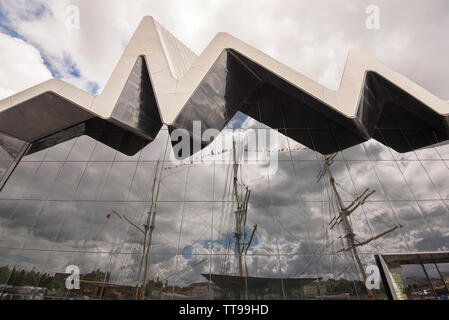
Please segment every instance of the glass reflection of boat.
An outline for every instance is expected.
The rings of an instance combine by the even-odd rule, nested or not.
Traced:
[[[363,283],[367,283],[368,278],[357,248],[365,246],[393,232],[402,226],[395,226],[385,231],[366,240],[361,241],[356,238],[356,234],[354,233],[352,224],[349,217],[361,206],[365,204],[368,199],[375,193],[375,190],[370,190],[368,187],[364,192],[359,195],[348,205],[344,202],[342,197],[337,189],[337,186],[341,187],[337,182],[332,172],[331,167],[337,157],[337,153],[325,156],[324,156],[323,166],[317,176],[317,183],[326,178],[328,179],[328,187],[331,191],[328,191],[328,197],[329,203],[335,203],[335,208],[337,208],[336,214],[331,220],[329,224],[331,230],[338,226],[342,226],[343,232],[340,236],[340,239],[345,239],[347,243],[345,247],[336,253],[350,252],[358,267],[362,277]],[[367,294],[368,299],[374,299],[375,297],[373,291],[366,286]]]
[[[315,296],[320,296],[320,286],[316,284],[323,278],[292,278],[288,279],[260,277],[249,277],[233,276],[213,274],[202,274],[202,276],[214,284],[222,290],[225,295],[239,299],[243,298],[246,296],[255,299],[275,298],[277,297],[281,298],[286,297],[292,299],[303,299],[306,294],[310,295],[310,290],[315,291],[312,295]]]
[[[225,292],[234,294],[237,299],[242,298],[242,294],[258,298],[267,294],[271,296],[292,297],[300,299],[304,298],[304,289],[309,292],[318,289],[311,296],[321,296],[323,292],[320,292],[320,278],[294,278],[286,279],[249,277],[246,258],[257,231],[257,225],[253,228],[252,233],[247,232],[248,203],[252,192],[239,178],[239,164],[236,145],[234,140],[233,145],[233,156],[234,160],[233,173],[233,196],[237,207],[235,214],[233,235],[235,247],[235,255],[238,260],[238,276],[226,274],[205,274],[201,275]],[[357,241],[348,217],[360,207],[375,191],[367,189],[352,202],[349,206],[345,206],[337,189],[337,185],[330,168],[337,154],[324,156],[324,164],[317,176],[317,183],[326,176],[330,179],[328,195],[334,194],[328,201],[337,201],[338,215],[331,220],[330,225],[331,230],[342,223],[345,234],[342,238],[347,239],[348,248],[344,248],[336,253],[351,252],[359,268],[364,282],[368,279],[357,250],[358,247],[364,246],[398,229],[400,226],[395,226],[365,241]],[[368,298],[373,298],[374,296],[371,290],[367,289]],[[230,248],[226,248],[227,252],[231,252]]]
[[[319,285],[315,285],[323,278],[301,278],[287,279],[263,277],[250,277],[248,274],[248,267],[246,261],[246,257],[256,234],[257,230],[257,224],[253,227],[252,232],[248,232],[246,225],[248,213],[248,205],[251,194],[251,190],[239,180],[239,164],[235,140],[233,143],[233,156],[234,160],[233,171],[233,195],[237,208],[235,212],[234,230],[233,237],[235,241],[235,254],[238,259],[238,266],[239,276],[220,274],[202,274],[203,277],[222,290],[224,294],[230,298],[238,299],[251,297],[257,299],[263,299],[267,297],[274,298],[279,297],[304,298],[304,289],[307,285],[315,284],[312,287],[317,288],[317,295],[319,295]]]

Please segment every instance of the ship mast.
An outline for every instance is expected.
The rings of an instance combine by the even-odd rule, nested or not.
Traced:
[[[143,258],[145,263],[144,271],[144,275],[142,283],[140,290],[140,297],[143,301],[145,294],[145,290],[147,278],[148,270],[149,258],[149,254],[151,247],[152,241],[152,237],[155,226],[156,210],[157,203],[159,195],[161,181],[162,167],[161,172],[157,186],[157,191],[156,189],[156,185],[159,165],[161,161],[158,161],[156,168],[155,173],[152,190],[152,200],[149,212],[147,214],[147,221],[144,225],[145,231],[144,247],[145,255],[141,257]],[[140,279],[142,268],[142,260],[140,264],[138,281],[140,285]],[[148,243],[146,241],[148,237]],[[136,293],[138,295],[138,289]]]
[[[244,252],[245,258],[245,273],[248,277],[248,270],[246,262],[246,257],[248,250],[251,245],[254,238],[255,233],[257,230],[257,225],[254,226],[250,239],[246,244],[246,240],[248,235],[246,231],[246,226],[248,210],[248,205],[251,194],[251,191],[246,185],[245,190],[245,196],[241,199],[239,195],[239,183],[238,179],[239,163],[237,160],[237,153],[235,140],[233,140],[233,156],[234,162],[233,166],[234,176],[233,180],[234,196],[237,207],[235,214],[235,226],[234,235],[236,243],[236,249],[238,256],[239,274],[242,278],[243,274],[243,265],[242,258]]]
[[[334,154],[324,157],[324,163],[322,168],[317,177],[317,182],[321,181],[326,175],[329,179],[331,188],[337,199],[338,215],[331,219],[329,225],[331,230],[338,225],[342,225],[344,232],[343,238],[347,239],[348,248],[344,248],[336,253],[347,252],[351,252],[357,264],[363,279],[366,284],[367,276],[359,255],[357,248],[368,244],[396,230],[401,227],[396,226],[362,242],[357,241],[356,237],[349,219],[349,216],[357,210],[362,205],[366,202],[368,198],[376,192],[368,188],[361,194],[354,199],[350,205],[346,206],[343,202],[337,188],[337,184],[331,170],[331,166],[336,158],[337,154]],[[371,290],[367,288],[369,298],[375,298]]]
[[[136,291],[135,295],[136,299],[144,299],[145,293],[145,288],[147,279],[149,258],[149,253],[151,248],[153,232],[155,228],[156,208],[156,204],[158,200],[161,180],[159,176],[159,182],[157,182],[157,177],[159,169],[160,163],[160,159],[157,163],[154,178],[152,189],[152,199],[149,211],[147,212],[147,216],[146,223],[143,224],[143,229],[134,223],[125,216],[120,215],[117,211],[113,210],[111,214],[116,216],[130,225],[144,235],[142,253],[140,263],[138,277],[138,282],[136,287]],[[141,283],[142,270],[143,272],[143,280]],[[157,183],[157,189],[155,188]],[[110,216],[108,214],[108,219]],[[162,174],[162,168],[161,171]]]

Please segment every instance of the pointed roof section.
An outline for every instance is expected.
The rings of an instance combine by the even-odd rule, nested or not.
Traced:
[[[341,142],[336,146],[314,147],[322,152],[331,152],[349,147],[373,137],[399,151],[409,150],[449,139],[449,103],[435,96],[407,78],[360,51],[353,50],[349,54],[339,89],[335,91],[330,90],[245,43],[226,33],[219,33],[198,57],[151,17],[144,17],[125,50],[100,96],[93,96],[58,79],[48,81],[0,101],[0,131],[22,140],[31,142],[92,118],[102,118],[151,142],[162,123],[175,128],[189,129],[189,122],[197,120],[219,129],[223,128],[236,112],[248,109],[245,105],[262,86],[269,85],[295,99],[288,111],[288,121],[301,121],[299,114],[307,113],[314,121],[323,116],[330,119],[344,129],[341,133]],[[385,126],[387,112],[393,123],[402,120],[397,110],[422,123],[422,127],[432,134],[415,145],[409,141],[409,146],[400,146]],[[270,126],[272,120],[268,119],[265,123]],[[22,124],[22,129],[17,128],[16,123]],[[413,139],[412,133],[407,139]]]

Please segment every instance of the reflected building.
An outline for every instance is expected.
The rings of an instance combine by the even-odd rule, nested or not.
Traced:
[[[374,192],[348,218],[357,245],[396,226],[395,230],[357,248],[362,268],[376,264],[375,256],[408,252],[444,252],[449,250],[449,105],[385,66],[359,52],[351,52],[339,92],[328,90],[227,34],[219,34],[199,58],[151,17],[146,17],[132,38],[102,94],[94,97],[59,80],[52,80],[0,102],[0,294],[3,299],[29,298],[64,299],[366,299],[369,293],[364,285],[364,277],[348,245],[348,232],[341,223],[331,228],[332,221],[341,214],[329,179],[318,179],[328,156],[332,155],[332,174],[342,206],[348,206],[368,188]],[[277,139],[275,144],[242,145],[240,152],[244,160],[253,152],[269,153],[276,170],[269,172],[265,161],[241,161],[238,173],[243,193],[245,185],[252,191],[247,203],[248,216],[243,233],[251,234],[253,225],[258,227],[244,257],[237,249],[235,232],[234,147],[225,141],[242,140],[253,130],[270,133]],[[415,298],[429,288],[420,279],[420,273],[410,271],[402,280],[409,296]],[[66,291],[63,273],[71,265],[79,266],[81,274],[80,291]],[[441,297],[447,289],[429,263],[429,278]],[[179,149],[179,129],[185,132],[191,149]],[[375,299],[388,299],[388,293],[382,287],[373,292]],[[438,271],[447,278],[449,263],[437,262]],[[207,129],[216,129],[220,134],[210,140]],[[239,261],[243,259],[246,272],[239,271]],[[202,125],[195,131],[195,121]]]
[[[447,265],[449,262],[449,252],[444,252],[422,252],[418,254],[409,253],[403,254],[388,254],[376,255],[376,261],[382,271],[382,276],[387,287],[386,291],[390,298],[396,300],[435,300],[437,299],[448,300],[449,286],[449,273],[441,270],[447,270]]]

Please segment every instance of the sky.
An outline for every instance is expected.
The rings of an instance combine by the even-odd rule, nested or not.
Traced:
[[[323,1],[276,0],[219,1],[207,0],[126,1],[104,0],[88,1],[44,0],[0,0],[0,100],[55,76],[93,94],[99,94],[112,72],[132,34],[143,16],[151,15],[199,55],[218,32],[227,32],[263,51],[296,70],[332,89],[338,88],[349,49],[358,48],[407,76],[441,98],[449,100],[449,55],[449,1],[406,1],[345,0]],[[320,202],[322,189],[315,181],[318,167],[300,167],[308,161],[298,161],[296,168],[281,166],[276,177],[267,182],[257,174],[248,173],[246,183],[252,187],[254,201],[251,205],[251,222],[260,225],[254,250],[273,255],[276,250],[293,255],[316,253],[322,245],[323,227],[327,221],[320,206],[298,207],[299,202],[286,201],[285,194],[296,198],[296,192]],[[394,156],[385,147],[377,146],[391,158],[378,154],[378,159],[392,161],[379,164],[377,170],[389,188],[383,191],[380,185],[369,186],[378,191],[374,197],[380,202],[368,208],[374,231],[381,232],[407,217],[404,234],[398,232],[381,243],[387,247],[404,252],[406,243],[415,250],[447,249],[447,203],[429,201],[428,207],[416,208],[410,200],[414,198],[429,200],[439,196],[417,160],[392,162]],[[69,249],[90,249],[103,252],[138,249],[122,247],[128,243],[138,243],[138,234],[118,233],[124,228],[116,221],[107,227],[104,213],[113,208],[95,204],[93,208],[74,202],[54,202],[40,218],[35,232],[26,242],[52,249],[59,240]],[[212,236],[202,220],[210,215],[211,207],[186,201],[186,220],[192,223],[183,226],[186,231],[179,236],[179,216],[178,199],[169,198],[160,208],[171,214],[165,221],[162,215],[157,222],[165,238],[156,238],[156,273],[170,266],[179,271],[189,264],[198,269],[197,276],[207,265],[196,265],[202,258],[174,257],[178,248],[188,248],[182,252],[208,255],[204,242]],[[182,168],[164,178],[163,194],[181,196],[185,186],[178,183],[188,175],[201,172],[205,179],[190,179],[195,186],[188,189],[194,200],[214,190],[206,180],[212,176],[222,184],[228,176],[226,168],[216,173],[206,166],[188,169]],[[27,231],[28,215],[38,214],[32,208],[12,213],[8,218],[10,222],[0,236],[1,242],[23,246],[23,233]],[[363,191],[370,181],[376,180],[371,169],[364,166],[367,161],[353,161],[350,168],[359,179],[354,186]],[[442,162],[432,167],[431,174],[440,190],[447,190],[447,163]],[[366,28],[368,5],[377,5],[380,11],[380,29],[372,30]],[[80,15],[80,29],[75,31],[66,27],[68,5],[77,5]],[[85,164],[74,163],[72,169],[57,190],[71,190],[72,180],[79,177]],[[271,275],[279,267],[276,257],[268,256],[259,260],[261,274]],[[118,168],[111,177],[111,185],[132,184],[128,170]],[[341,165],[334,172],[343,185],[351,185],[349,172]],[[294,276],[297,268],[307,264],[296,255],[289,263],[294,267],[285,269],[285,275]],[[51,254],[39,259],[61,260],[54,265],[65,266],[72,255]],[[411,193],[401,179],[404,174],[412,186],[423,186],[424,194]],[[368,238],[372,232],[359,214],[359,235]],[[92,176],[102,176],[102,163],[92,165]],[[384,200],[387,194],[398,199],[391,209]],[[223,240],[218,237],[215,246],[218,254],[224,252]],[[220,190],[219,201],[232,201],[226,190]],[[1,201],[0,211],[9,212],[9,201]],[[77,234],[59,233],[58,229],[69,224],[73,227],[63,229]],[[91,254],[92,266],[98,265],[99,255]],[[218,207],[215,212],[231,212],[231,207]],[[224,229],[229,221],[219,221],[216,228]],[[304,174],[301,179],[295,179],[294,168]],[[60,212],[64,212],[71,220],[61,222]],[[88,220],[90,229],[76,228],[72,224],[85,226]],[[284,216],[279,219],[272,215],[276,209]],[[271,206],[259,200],[271,198]],[[321,263],[325,266],[325,261],[314,262],[314,270]],[[132,214],[140,211],[124,206]],[[133,164],[124,162],[124,166],[132,169]],[[168,260],[162,253],[174,254]],[[111,194],[123,191],[110,188]],[[423,228],[424,221],[433,226]],[[371,146],[376,141],[370,141],[364,147]],[[309,213],[298,218],[298,212]],[[79,217],[71,212],[86,214]],[[78,257],[80,263],[87,255]],[[42,171],[43,179],[49,175]],[[447,191],[442,197],[447,200]],[[52,224],[56,220],[62,224]]]
[[[132,0],[128,1],[110,0],[0,0],[0,99],[18,92],[53,77],[57,77],[93,94],[100,94],[131,36],[143,16],[151,15],[195,52],[199,55],[218,32],[227,32],[263,51],[296,70],[331,89],[338,88],[349,49],[355,48],[360,49],[407,76],[442,99],[449,99],[449,60],[447,56],[449,49],[449,2],[445,0],[422,1],[372,0],[326,0],[256,0],[237,1],[233,0],[178,0],[156,1]],[[379,10],[379,29],[367,29],[366,22],[372,15],[365,10],[374,4]],[[73,5],[79,9],[79,29],[67,28],[67,20],[74,16],[70,10]]]

